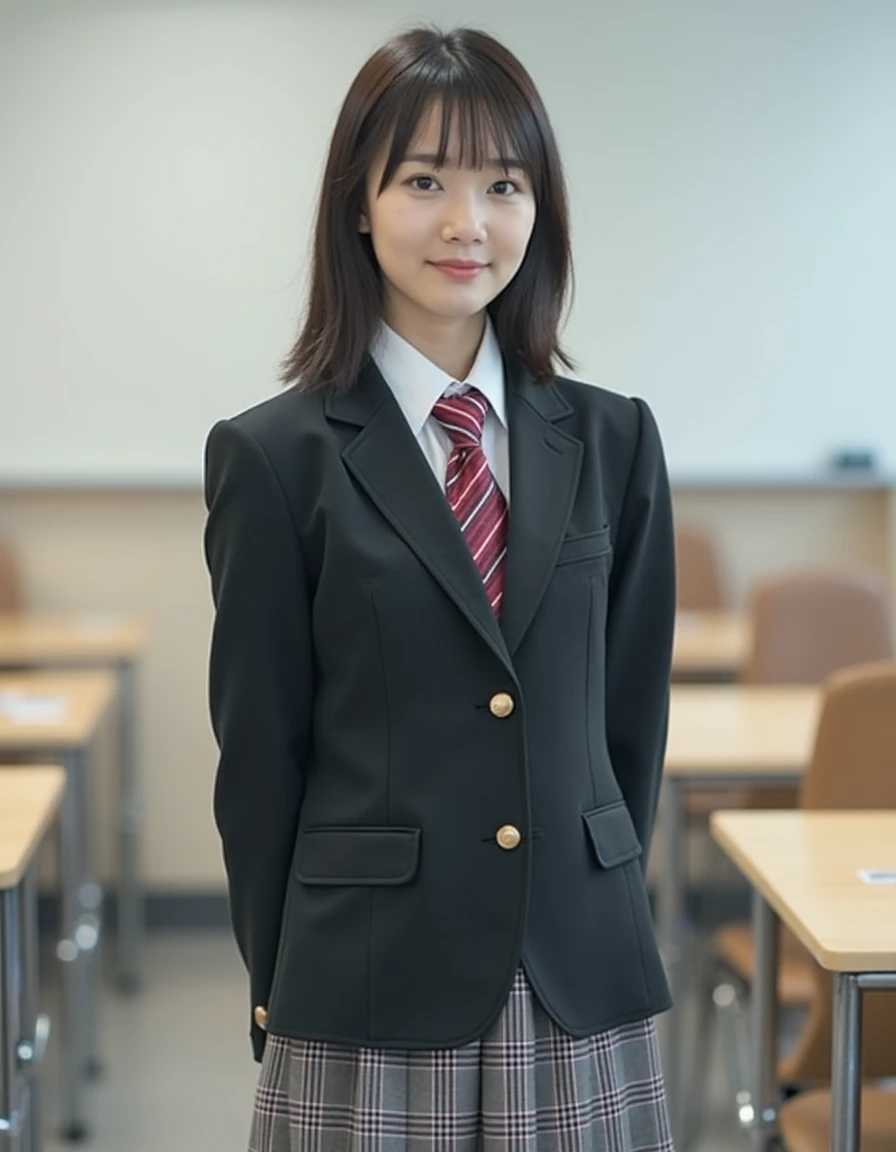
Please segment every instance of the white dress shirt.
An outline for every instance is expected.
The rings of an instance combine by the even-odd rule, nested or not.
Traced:
[[[447,465],[453,446],[449,435],[432,414],[433,405],[443,396],[461,393],[473,385],[488,399],[489,406],[484,425],[482,447],[498,486],[509,504],[510,472],[504,370],[501,352],[491,321],[487,317],[485,332],[472,368],[464,381],[457,382],[383,322],[371,348],[371,355],[394,395],[423,453],[439,482],[444,488]]]

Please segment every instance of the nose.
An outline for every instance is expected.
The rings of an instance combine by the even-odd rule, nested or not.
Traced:
[[[472,193],[463,193],[452,196],[446,207],[446,212],[442,227],[442,238],[444,242],[452,242],[464,245],[483,243],[486,238],[485,211],[479,197]]]

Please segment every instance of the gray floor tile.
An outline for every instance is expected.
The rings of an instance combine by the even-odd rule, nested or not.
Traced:
[[[91,1137],[83,1147],[102,1152],[244,1152],[257,1068],[251,1058],[247,1033],[248,993],[239,958],[228,933],[151,934],[146,947],[146,987],[138,996],[122,997],[109,982],[102,999],[100,1049],[105,1066],[102,1078],[88,1089]],[[51,1043],[45,1074],[45,1108],[48,1130],[45,1152],[70,1152],[73,1146],[58,1140],[57,1053]]]

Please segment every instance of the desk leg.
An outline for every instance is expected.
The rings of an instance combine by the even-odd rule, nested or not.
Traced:
[[[22,935],[21,1040],[18,1053],[24,1072],[26,1084],[27,1105],[23,1152],[41,1152],[43,1145],[43,1119],[39,1078],[48,1029],[48,1019],[39,1016],[39,947],[36,866],[33,862],[25,875],[22,886]]]
[[[140,839],[142,822],[138,759],[137,718],[137,676],[135,663],[123,663],[118,666],[119,690],[119,801],[118,824],[119,843],[118,894],[118,982],[122,991],[137,992],[142,984],[142,943],[144,927],[143,901],[140,880]]]
[[[85,967],[88,1002],[85,1008],[86,1021],[84,1063],[83,1072],[93,1079],[101,1073],[98,1031],[102,976],[102,959],[101,955],[103,890],[97,879],[94,782],[95,766],[93,753],[91,749],[76,753],[78,766],[72,783],[79,815],[79,831],[82,848],[82,871],[78,886],[78,900],[79,910],[76,938],[79,954]]]
[[[664,1022],[665,1042],[662,1058],[666,1092],[673,1138],[676,1148],[683,1149],[685,1107],[683,1067],[684,1062],[683,1043],[683,944],[681,938],[683,927],[683,828],[683,795],[679,782],[668,777],[663,780],[662,832],[664,844],[665,866],[658,885],[658,938],[674,1003]]]
[[[59,844],[60,916],[57,954],[61,967],[62,991],[61,1024],[62,1124],[65,1137],[72,1140],[84,1139],[88,1131],[84,1108],[83,1071],[88,1048],[89,1020],[86,1013],[89,1009],[85,959],[78,946],[78,929],[81,912],[79,890],[83,875],[83,854],[80,839],[80,823],[77,793],[78,777],[82,767],[79,756],[70,754],[60,758],[66,767],[67,785],[61,801],[58,830]]]
[[[0,890],[0,1149],[18,1152],[21,1146],[22,1109],[21,1090],[17,1068],[17,1050],[20,1033],[20,1017],[21,953],[19,939],[19,890],[14,887]]]
[[[752,1074],[751,1079],[754,1141],[757,1149],[764,1150],[773,1146],[776,1140],[778,1095],[778,1021],[777,966],[779,923],[777,916],[758,891],[753,891],[753,922],[755,957],[755,982],[752,994]]]
[[[833,980],[832,1109],[831,1142],[832,1152],[858,1152],[861,1120],[861,1081],[860,1076],[862,1025],[862,1007],[861,992],[857,978],[853,975],[835,972]]]

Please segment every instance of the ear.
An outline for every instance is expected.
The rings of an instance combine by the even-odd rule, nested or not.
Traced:
[[[371,232],[369,220],[366,212],[363,208],[359,215],[357,228],[359,233],[368,234]]]

